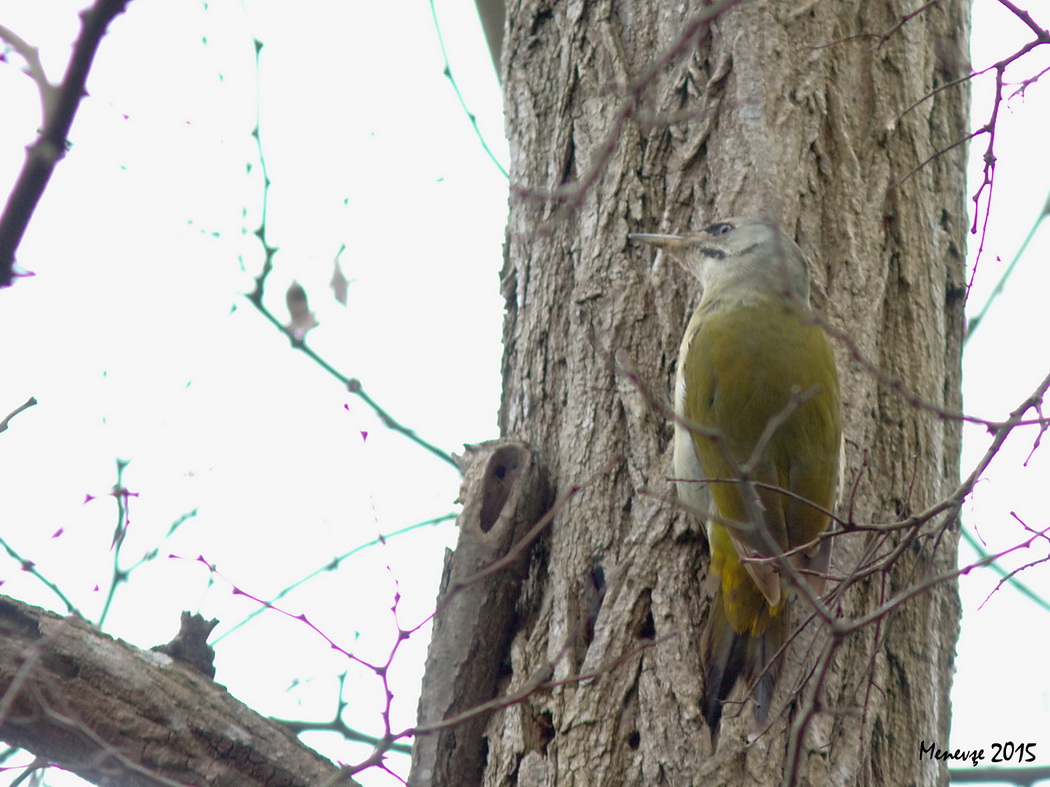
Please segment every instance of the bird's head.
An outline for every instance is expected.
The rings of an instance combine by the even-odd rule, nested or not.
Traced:
[[[704,300],[748,301],[775,295],[792,299],[805,306],[809,306],[810,278],[808,263],[796,243],[774,224],[766,219],[733,217],[711,223],[699,231],[680,235],[630,234],[630,238],[662,248],[699,279],[704,291]]]

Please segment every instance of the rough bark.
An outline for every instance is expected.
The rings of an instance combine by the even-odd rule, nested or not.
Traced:
[[[935,56],[946,40],[966,48],[969,4],[945,0],[902,22],[914,4],[761,0],[733,3],[684,42],[680,38],[703,3],[647,0],[518,0],[508,3],[502,67],[513,186],[503,281],[506,309],[501,430],[538,447],[558,493],[582,486],[551,526],[535,615],[525,616],[511,646],[511,689],[553,660],[557,679],[597,671],[597,679],[566,683],[502,710],[487,725],[487,785],[774,784],[784,780],[794,724],[804,724],[795,780],[809,784],[938,784],[947,781],[944,766],[918,757],[919,740],[948,741],[952,665],[960,608],[953,582],[939,583],[840,641],[812,700],[810,670],[828,644],[827,629],[811,622],[786,654],[770,726],[754,739],[749,713],[728,707],[716,756],[699,712],[699,639],[706,610],[706,547],[700,524],[670,503],[670,420],[645,394],[669,403],[678,341],[699,293],[686,273],[625,239],[628,232],[684,231],[733,214],[770,216],[795,238],[813,262],[816,305],[831,326],[852,338],[833,337],[844,390],[846,496],[839,513],[859,525],[893,524],[948,496],[958,482],[959,422],[935,411],[959,411],[965,226],[965,150],[934,155],[966,135],[967,87],[931,92],[959,76]],[[844,580],[829,604],[847,622],[873,611],[906,587],[955,566],[954,510],[912,528],[848,533],[836,539],[833,573]],[[849,581],[868,550],[900,553],[887,570]],[[674,637],[625,660],[638,644],[668,635]],[[622,460],[592,483],[582,482],[616,456]],[[597,609],[595,584],[609,581]],[[664,52],[668,60],[645,75]]]
[[[418,714],[419,729],[438,728],[415,734],[410,784],[454,787],[480,783],[486,756],[482,734],[491,712],[479,712],[479,708],[496,696],[515,623],[516,605],[531,549],[542,534],[550,493],[546,472],[528,446],[514,441],[493,441],[469,448],[460,462],[465,474],[460,497],[465,506],[457,522],[460,531],[455,552],[447,555],[427,659]],[[465,713],[469,716],[445,727],[440,724]]]
[[[83,620],[57,615],[5,597],[0,598],[0,738],[95,783],[110,785],[283,785],[354,784],[334,764],[304,746],[282,725],[257,715],[199,672],[163,653],[144,651],[105,635]]]

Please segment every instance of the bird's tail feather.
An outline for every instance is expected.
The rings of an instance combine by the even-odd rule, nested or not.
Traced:
[[[751,695],[754,704],[753,713],[757,724],[764,724],[767,720],[781,660],[775,658],[790,634],[790,623],[787,604],[782,604],[776,614],[769,616],[766,609],[757,618],[769,620],[764,630],[756,634],[753,629],[740,633],[733,630],[725,611],[720,587],[714,597],[702,640],[702,650],[705,680],[702,710],[712,735],[712,745],[716,747],[724,703],[741,677],[754,689]]]

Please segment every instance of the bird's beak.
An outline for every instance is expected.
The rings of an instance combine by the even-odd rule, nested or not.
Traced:
[[[661,248],[673,248],[679,246],[684,239],[680,235],[662,234],[634,233],[629,233],[627,237],[631,240],[638,241]]]

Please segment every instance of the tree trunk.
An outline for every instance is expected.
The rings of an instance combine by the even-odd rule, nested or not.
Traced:
[[[503,276],[506,309],[501,431],[538,449],[563,500],[533,568],[510,653],[509,693],[553,666],[554,685],[496,713],[487,724],[486,785],[711,784],[934,784],[947,782],[943,764],[919,757],[920,741],[948,743],[949,696],[960,609],[953,579],[932,585],[905,602],[891,603],[904,590],[956,566],[956,508],[891,529],[951,494],[959,480],[960,421],[938,413],[959,411],[966,213],[964,147],[937,155],[966,134],[968,86],[932,91],[962,75],[934,53],[967,46],[968,3],[945,0],[902,22],[915,4],[764,1],[666,4],[652,0],[510,0],[501,69],[512,158],[512,197]],[[668,260],[627,241],[627,232],[682,232],[734,214],[769,217],[794,237],[813,263],[815,305],[830,326],[843,386],[846,470],[838,515],[861,529],[836,537],[829,609],[846,625],[881,609],[865,626],[830,637],[828,626],[811,620],[785,656],[768,728],[754,730],[750,714],[728,705],[716,754],[700,714],[700,634],[707,609],[707,551],[701,523],[674,505],[671,477],[672,424],[667,416],[678,344],[699,294],[694,280]],[[796,598],[795,626],[807,622],[805,604]]]

